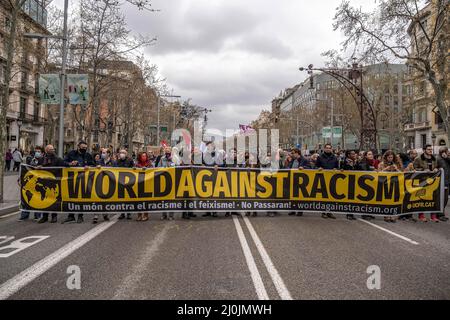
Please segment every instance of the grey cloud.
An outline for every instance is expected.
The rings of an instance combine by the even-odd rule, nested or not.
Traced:
[[[244,11],[244,7],[231,4],[225,4],[218,6],[208,6],[200,2],[193,2],[187,7],[182,6],[183,1],[167,1],[163,2],[157,2],[154,7],[161,8],[162,12],[156,13],[148,14],[126,5],[126,13],[128,24],[134,32],[148,34],[158,37],[157,48],[151,51],[154,54],[161,55],[183,51],[208,52],[218,52],[223,48],[227,41],[246,33],[256,28],[261,22],[260,18],[249,9]]]

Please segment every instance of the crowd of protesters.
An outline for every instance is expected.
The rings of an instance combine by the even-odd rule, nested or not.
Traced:
[[[306,170],[310,169],[323,170],[363,171],[382,172],[404,172],[425,171],[432,172],[443,168],[445,184],[445,206],[447,205],[450,181],[450,153],[447,147],[441,147],[438,156],[434,157],[432,145],[428,145],[423,148],[423,153],[419,155],[416,150],[411,150],[406,154],[400,153],[396,154],[390,149],[380,156],[371,151],[345,150],[334,150],[331,144],[326,144],[323,150],[305,153],[298,149],[284,150],[280,149],[275,152],[260,156],[251,152],[239,152],[235,149],[226,150],[218,150],[212,141],[207,143],[203,151],[195,146],[192,151],[189,163],[185,163],[178,149],[166,146],[160,150],[160,154],[156,155],[152,152],[142,152],[130,155],[125,147],[114,151],[109,148],[101,148],[98,153],[89,154],[87,142],[80,141],[76,149],[71,151],[62,159],[57,156],[53,146],[49,145],[44,148],[36,146],[26,159],[27,164],[39,167],[110,167],[133,168],[156,168],[189,165],[197,165],[221,168],[237,167],[242,168],[269,168],[276,162],[278,169],[291,169]],[[6,161],[14,160],[14,168],[22,163],[22,153],[16,149],[12,154],[10,149],[6,155]],[[69,223],[73,222],[82,223],[84,219],[83,215],[68,214],[62,223]],[[428,222],[428,218],[421,212],[416,220],[412,215],[403,215],[398,219],[405,220]],[[430,220],[436,222],[449,220],[444,213],[439,214],[431,214]],[[49,221],[48,212],[41,215],[35,214],[34,218],[41,224]],[[149,221],[149,212],[137,214],[137,221]],[[161,219],[174,220],[173,212],[162,213]],[[191,212],[184,212],[181,217],[186,220],[197,216]],[[336,219],[332,212],[322,213],[322,218],[329,219]],[[121,213],[119,219],[132,220],[131,213]],[[397,217],[385,217],[384,221],[393,223],[397,222]],[[20,221],[29,219],[29,213],[23,210]],[[218,217],[217,212],[206,212],[203,216]],[[50,223],[57,223],[57,214],[51,214]],[[290,212],[289,215],[303,216],[303,212]],[[376,219],[369,215],[361,215],[364,220]],[[346,219],[351,220],[357,219],[351,214],[347,214]],[[93,223],[98,223],[98,215],[94,214]],[[234,212],[226,212],[224,216],[230,216],[238,213]],[[103,214],[103,219],[108,222],[109,214]],[[247,212],[246,215],[257,216],[256,212]],[[278,212],[266,212],[270,216],[274,216]]]

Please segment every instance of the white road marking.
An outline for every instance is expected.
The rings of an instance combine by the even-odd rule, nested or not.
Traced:
[[[0,247],[0,258],[8,258],[40,242],[49,238],[51,236],[30,236],[19,239],[18,239],[12,242],[8,245]],[[9,248],[9,251],[5,253],[2,253],[3,251],[8,250]]]
[[[271,277],[274,284],[281,299],[286,300],[293,300],[291,295],[285,284],[274,265],[262,243],[252,225],[247,217],[243,216],[243,218],[257,248],[266,267],[268,272]]]
[[[129,274],[125,279],[122,284],[116,292],[112,300],[118,300],[129,299],[133,297],[133,292],[138,286],[141,281],[142,277],[146,274],[148,265],[153,259],[162,244],[166,238],[169,229],[171,229],[170,222],[169,224],[165,224],[163,229],[159,232],[153,240],[150,246],[139,260],[139,262],[134,266]]]
[[[414,245],[419,245],[419,243],[410,239],[406,237],[389,230],[377,225],[362,219],[358,218],[357,220],[368,224],[376,228],[386,232],[392,235],[408,242]]]
[[[85,233],[62,247],[56,251],[28,268],[4,283],[0,285],[0,300],[5,300],[14,294],[57,264],[65,258],[111,227],[117,222],[117,218],[113,218],[110,222],[104,222]]]
[[[2,219],[7,218],[18,214],[21,212],[15,212],[13,213],[1,216],[0,215],[0,219]]]
[[[258,270],[250,249],[241,226],[237,217],[233,215],[233,219],[236,229],[241,245],[251,276],[256,292],[258,296],[259,300],[270,300],[266,290],[260,274]]]

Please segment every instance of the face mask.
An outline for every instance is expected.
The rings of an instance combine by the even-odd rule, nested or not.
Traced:
[[[48,157],[53,157],[55,154],[55,152],[53,151],[48,151],[47,154]]]
[[[172,153],[165,153],[166,158],[170,158],[171,154]]]
[[[87,151],[87,149],[79,149],[79,151],[81,154],[85,154]]]
[[[127,157],[126,156],[124,153],[120,153],[119,157],[121,157],[119,158],[123,160]]]
[[[101,156],[102,159],[106,159],[107,157],[107,153],[102,153]]]
[[[41,152],[35,152],[35,156],[34,154],[35,158],[41,158],[42,156]]]

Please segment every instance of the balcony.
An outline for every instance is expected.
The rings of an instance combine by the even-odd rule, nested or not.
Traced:
[[[35,114],[31,114],[20,112],[18,114],[17,112],[18,119],[21,120],[26,123],[40,124],[44,124],[48,121],[46,119]]]
[[[28,94],[33,94],[34,96],[35,92],[35,88],[27,84],[23,83],[21,83],[19,89],[22,92]]]
[[[431,122],[429,121],[424,121],[426,122],[414,123],[410,123],[405,125],[404,127],[404,131],[408,131],[421,130],[430,129],[431,127]]]

